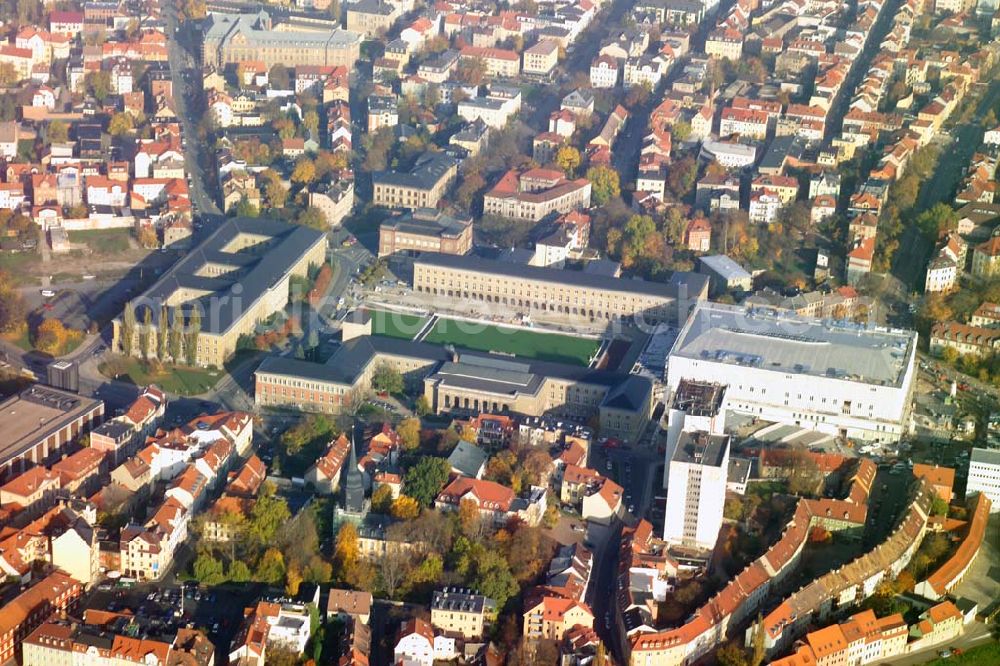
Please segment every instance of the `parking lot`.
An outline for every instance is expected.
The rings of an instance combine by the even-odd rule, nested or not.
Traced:
[[[265,586],[253,583],[217,586],[211,589],[200,588],[194,583],[173,586],[153,583],[140,583],[130,587],[103,582],[84,601],[83,607],[111,611],[129,609],[144,623],[152,627],[170,630],[189,625],[204,630],[216,646],[217,656],[228,653],[230,643],[237,631],[242,620],[244,608],[254,603],[266,590]]]

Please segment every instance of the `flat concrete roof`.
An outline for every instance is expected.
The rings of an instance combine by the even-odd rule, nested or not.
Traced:
[[[1000,450],[995,450],[979,448],[973,448],[971,455],[970,462],[983,464],[1000,466]]]
[[[672,459],[675,462],[690,463],[716,467],[721,466],[728,448],[730,439],[729,435],[714,435],[701,431],[682,431]]]
[[[36,385],[0,403],[0,464],[5,464],[47,437],[101,405],[101,401],[88,398],[50,387]]]
[[[887,329],[801,317],[764,308],[748,308],[701,301],[681,331],[670,356],[781,372],[847,380],[873,385],[901,387],[916,341],[916,332]]]

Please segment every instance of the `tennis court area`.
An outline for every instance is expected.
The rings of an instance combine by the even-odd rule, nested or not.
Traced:
[[[439,344],[452,344],[458,347],[479,351],[512,354],[518,357],[586,366],[601,344],[599,340],[554,333],[508,328],[481,323],[440,318],[423,339],[424,342]]]

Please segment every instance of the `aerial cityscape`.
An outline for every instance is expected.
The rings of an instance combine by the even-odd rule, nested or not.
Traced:
[[[0,19],[0,666],[739,666],[1000,666],[1000,0],[4,0]]]

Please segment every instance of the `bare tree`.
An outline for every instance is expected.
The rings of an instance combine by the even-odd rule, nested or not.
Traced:
[[[411,565],[411,556],[399,547],[390,547],[379,562],[379,575],[383,589],[388,597],[393,598],[406,577]]]

